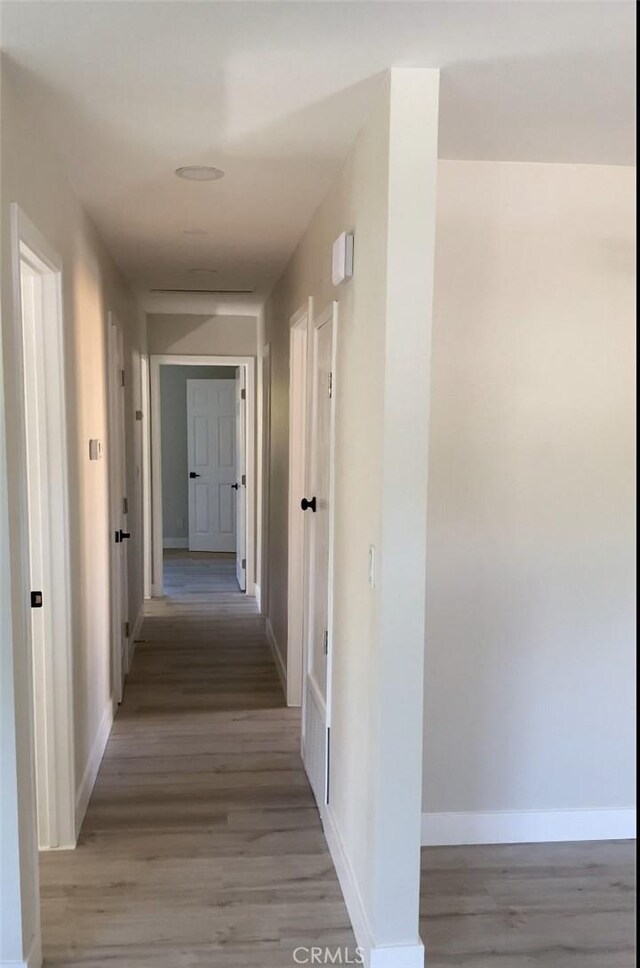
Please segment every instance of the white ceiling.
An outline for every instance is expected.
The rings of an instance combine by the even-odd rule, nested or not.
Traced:
[[[443,158],[634,164],[634,72],[635,4],[624,2],[378,2],[94,2],[3,2],[2,43],[9,68],[54,134],[72,183],[134,289],[187,288],[252,289],[258,302],[277,278],[363,122],[383,72],[389,65],[442,68],[440,153]],[[201,184],[180,181],[172,173],[179,165],[212,164],[227,171],[223,181]],[[191,268],[215,268],[212,277],[190,273]]]

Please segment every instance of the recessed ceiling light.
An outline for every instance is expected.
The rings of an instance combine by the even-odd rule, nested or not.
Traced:
[[[210,268],[202,268],[196,267],[189,270],[191,273],[202,274],[216,274],[217,270]]]
[[[219,169],[212,166],[186,166],[176,169],[175,174],[184,179],[195,181],[205,181],[218,180],[224,177],[224,172]]]

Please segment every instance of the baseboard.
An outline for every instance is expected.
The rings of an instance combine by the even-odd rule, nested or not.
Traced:
[[[90,798],[111,730],[113,722],[113,705],[110,699],[104,710],[89,757],[76,797],[76,840],[79,835]]]
[[[526,843],[634,839],[636,834],[636,809],[620,810],[575,810],[496,812],[474,813],[469,812],[437,813],[427,813],[422,815],[422,846],[439,846]]]
[[[188,538],[177,538],[163,537],[163,549],[188,549],[189,543]]]
[[[355,875],[330,804],[325,806],[323,813],[324,833],[335,868],[356,940],[365,968],[424,968],[424,947],[419,939],[406,945],[380,946],[375,944]]]
[[[0,960],[0,968],[41,968],[43,962],[41,940],[39,933],[34,938],[32,942],[25,958],[18,960],[12,959],[4,960]]]
[[[287,696],[287,681],[286,670],[278,644],[269,618],[267,617],[265,621],[266,636],[269,643],[274,661],[285,697]]]

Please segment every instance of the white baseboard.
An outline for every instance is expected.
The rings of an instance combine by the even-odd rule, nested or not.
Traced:
[[[365,968],[424,968],[424,947],[418,938],[415,943],[390,946],[377,946],[374,941],[357,881],[334,815],[330,806],[326,805],[323,811],[324,832],[351,922],[358,948],[362,956]]]
[[[422,846],[442,846],[523,843],[633,839],[636,834],[636,809],[620,810],[575,810],[496,812],[474,813],[467,812],[439,813],[427,813],[422,815]]]
[[[267,638],[269,643],[274,661],[285,697],[287,696],[287,679],[286,670],[278,644],[274,634],[270,619],[267,617],[265,621],[265,626]]]
[[[94,741],[84,773],[83,777],[76,795],[76,839],[78,838],[90,798],[109,737],[113,723],[113,706],[111,698],[105,707]]]
[[[12,959],[0,960],[0,968],[41,968],[43,962],[41,940],[39,933],[34,938],[24,959]]]
[[[188,538],[179,538],[163,537],[163,549],[188,549],[189,543]]]

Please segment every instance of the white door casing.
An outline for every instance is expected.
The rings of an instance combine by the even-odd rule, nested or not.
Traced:
[[[244,367],[238,367],[235,383],[235,423],[237,446],[237,461],[235,487],[236,503],[236,574],[239,585],[242,591],[246,591],[246,540],[247,506],[246,497],[247,493],[246,460],[246,422],[247,418],[246,397],[246,384]]]
[[[16,457],[21,485],[20,532],[23,536],[20,593],[28,612],[24,626],[30,636],[25,644],[31,653],[31,694],[34,717],[34,753],[38,838],[39,849],[74,847],[76,842],[71,598],[66,411],[66,384],[64,368],[64,323],[62,309],[62,261],[16,204],[11,206],[15,357],[17,384],[21,397],[18,407],[20,443]],[[42,608],[30,608],[30,591],[42,592]]]
[[[126,464],[126,428],[124,343],[122,331],[113,313],[108,312],[108,349],[109,435],[107,451],[110,497],[111,599],[112,691],[114,704],[122,702],[128,659],[128,597],[127,552],[129,534],[127,525]]]
[[[305,654],[303,688],[303,720],[302,753],[305,766],[321,815],[329,796],[329,751],[332,618],[333,501],[335,402],[335,334],[338,304],[334,303],[314,320],[310,334],[310,383],[307,450],[306,502],[313,502],[305,511],[305,605],[304,628]]]
[[[176,354],[153,354],[149,356],[150,370],[151,489],[152,547],[152,597],[163,596],[163,532],[162,509],[162,460],[160,382],[160,368],[165,365],[240,367],[244,370],[246,383],[246,446],[245,450],[246,472],[246,594],[253,594],[255,589],[255,523],[256,519],[255,488],[255,358],[239,356],[215,356]]]
[[[236,547],[236,501],[233,486],[236,480],[236,380],[187,379],[187,434],[189,486],[189,551],[234,552]]]

